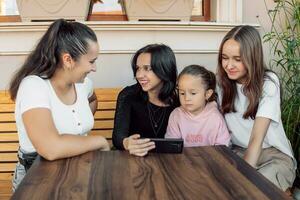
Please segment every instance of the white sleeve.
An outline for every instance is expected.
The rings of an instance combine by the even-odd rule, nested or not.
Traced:
[[[35,108],[50,108],[49,92],[49,88],[44,80],[37,76],[29,76],[25,78],[24,78],[21,83],[18,90],[17,96],[17,100],[19,103],[20,114],[21,114],[28,110]]]
[[[275,74],[271,73],[269,74],[272,79],[272,80],[269,79],[265,80],[263,88],[262,96],[260,100],[257,112],[256,117],[263,117],[268,118],[278,123],[279,123],[281,118],[280,97],[280,84],[278,78]]]
[[[92,96],[93,92],[94,92],[93,83],[87,76],[84,81],[85,89],[87,93],[87,96],[88,98]]]

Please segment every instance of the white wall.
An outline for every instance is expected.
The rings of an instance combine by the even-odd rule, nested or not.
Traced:
[[[132,22],[86,22],[96,33],[99,39],[100,47],[99,58],[97,61],[98,71],[90,75],[96,87],[123,87],[134,82],[130,66],[130,62],[133,52],[147,44],[154,43],[164,43],[170,46],[174,50],[177,60],[179,72],[185,66],[192,64],[200,64],[205,66],[214,71],[216,67],[217,59],[217,55],[219,44],[224,35],[234,26],[240,24],[263,24],[259,28],[262,35],[269,29],[270,23],[267,16],[264,0],[212,0],[212,14],[216,22],[207,23],[203,22],[178,23],[158,22],[142,22],[138,23]],[[14,71],[18,69],[35,44],[48,27],[49,23],[36,22],[32,23],[14,23],[8,24],[0,23],[0,90],[7,89],[9,81]],[[274,5],[273,0],[266,0],[268,7]],[[268,45],[265,48],[266,62],[268,59]],[[255,17],[259,14],[259,20]]]
[[[96,87],[123,87],[134,82],[130,62],[132,56],[135,51],[147,44],[154,43],[163,43],[169,45],[174,51],[177,59],[179,72],[185,66],[192,64],[200,64],[205,66],[214,71],[216,67],[217,55],[220,42],[224,35],[234,26],[230,24],[210,23],[142,23],[125,22],[121,23],[93,22],[86,22],[96,33],[98,37],[100,46],[99,58],[97,61],[98,71],[90,75]],[[9,81],[14,71],[18,69],[35,44],[48,27],[49,23],[19,23],[15,24],[0,24],[0,90],[7,89]]]

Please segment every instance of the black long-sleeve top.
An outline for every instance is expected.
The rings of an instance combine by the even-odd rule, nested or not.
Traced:
[[[123,142],[124,138],[128,137],[134,134],[140,134],[142,138],[163,138],[166,132],[168,121],[170,114],[174,109],[175,105],[173,106],[161,107],[150,103],[148,100],[147,94],[141,90],[139,84],[134,84],[136,85],[129,86],[125,88],[120,92],[118,96],[115,117],[113,133],[112,137],[113,141],[113,145],[118,149],[124,149]],[[158,122],[158,125],[155,129],[153,119],[154,117],[154,121]],[[149,106],[152,109],[149,112]]]

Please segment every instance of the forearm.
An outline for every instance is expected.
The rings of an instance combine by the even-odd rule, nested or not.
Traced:
[[[262,149],[262,145],[257,143],[251,142],[250,142],[246,151],[244,155],[244,160],[253,167],[255,168],[257,167],[257,163],[261,153]]]
[[[90,98],[89,96],[89,100],[88,98],[90,108],[93,114],[95,114],[96,110],[97,110],[98,102],[97,97],[95,93],[94,92]]]
[[[245,153],[244,157],[245,161],[249,163],[252,166],[256,168],[257,163],[261,153],[262,149],[263,142],[270,124],[270,119],[261,117],[257,117],[254,122],[254,124],[252,130],[250,139],[248,145],[248,147]]]
[[[84,136],[65,134],[61,134],[63,135],[58,135],[54,142],[49,141],[46,145],[44,145],[42,149],[37,149],[38,153],[42,156],[48,160],[55,160],[57,159],[70,157],[82,154],[87,152],[90,151],[106,147],[107,143],[106,139],[101,136]]]
[[[93,114],[94,115],[97,110],[97,104],[98,104],[97,100],[94,101],[89,103],[90,108]]]

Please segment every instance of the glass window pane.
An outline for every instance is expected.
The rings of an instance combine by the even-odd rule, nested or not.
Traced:
[[[192,15],[197,16],[201,16],[203,15],[202,11],[202,7],[203,3],[202,2],[204,1],[200,0],[194,0],[194,6],[192,11]]]
[[[19,15],[17,7],[16,0],[0,0],[0,15]]]
[[[123,13],[121,6],[118,2],[120,0],[102,0],[103,3],[98,3],[94,4],[92,11],[93,14],[99,14],[110,15],[114,15],[118,14],[122,15]]]

